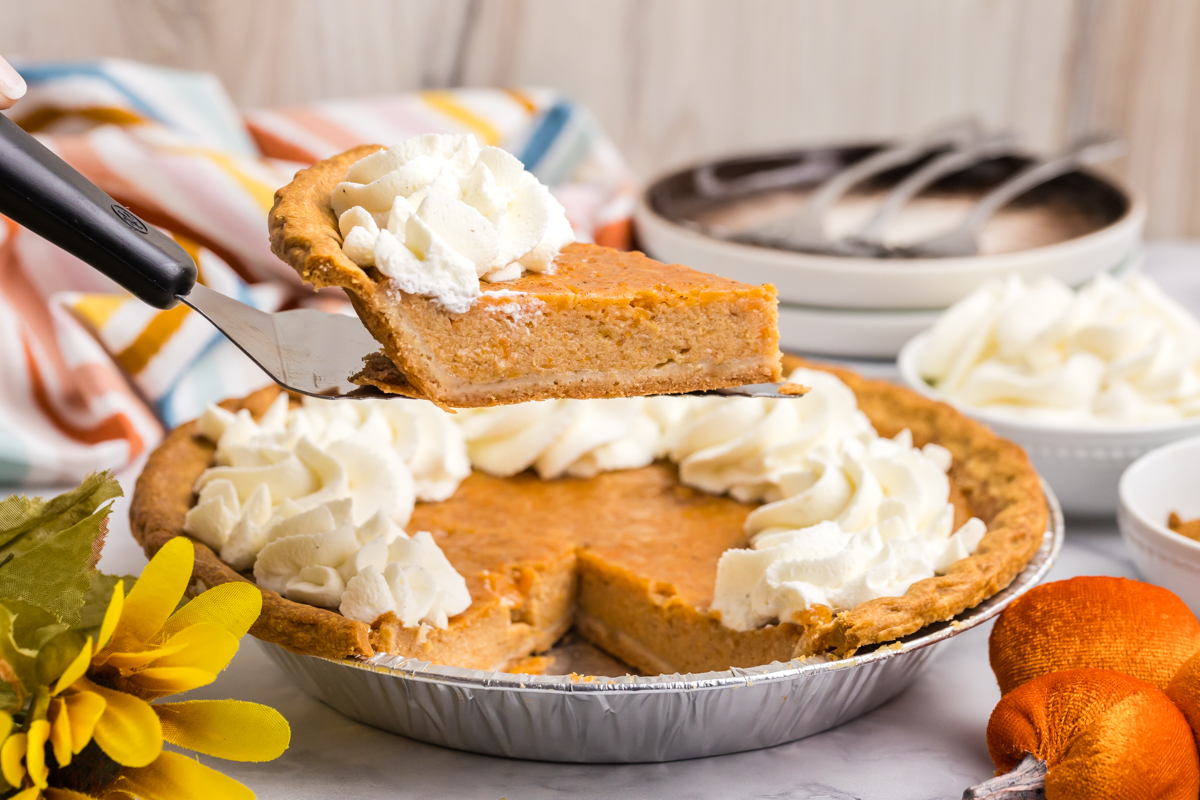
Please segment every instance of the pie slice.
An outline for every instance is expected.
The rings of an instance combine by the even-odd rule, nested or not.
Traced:
[[[652,260],[644,254],[579,243],[566,246],[555,260],[553,273],[529,274],[512,281],[483,285],[484,293],[465,313],[450,313],[432,298],[404,292],[374,267],[359,267],[342,252],[342,238],[329,197],[352,164],[381,148],[374,145],[355,148],[297,173],[293,182],[278,191],[269,221],[273,251],[316,287],[343,287],[369,331],[382,345],[384,358],[371,359],[355,380],[388,392],[426,398],[448,407],[474,407],[549,398],[595,398],[686,392],[781,380],[775,288],[749,285]]]

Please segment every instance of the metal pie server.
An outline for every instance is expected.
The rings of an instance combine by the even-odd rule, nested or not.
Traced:
[[[197,269],[193,260],[177,242],[136,216],[4,116],[0,114],[0,213],[81,259],[154,308],[167,309],[182,301],[206,318],[284,389],[319,397],[387,397],[379,390],[354,384],[349,380],[363,368],[362,359],[381,347],[356,317],[305,309],[266,313],[197,283]],[[714,391],[751,396],[796,396],[776,391],[783,385],[759,385]]]
[[[197,283],[197,268],[191,257],[178,243],[141,219],[94,185],[10,120],[0,114],[0,213],[66,250],[117,282],[141,301],[164,310],[182,301],[208,319],[280,385],[303,394],[336,398],[363,390],[348,379],[362,369],[362,358],[380,347],[357,318],[305,309],[268,314]]]

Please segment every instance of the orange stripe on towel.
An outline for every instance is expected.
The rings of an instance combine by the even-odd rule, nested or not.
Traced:
[[[122,413],[115,413],[104,419],[96,426],[88,428],[75,425],[60,414],[51,402],[32,350],[27,341],[22,341],[30,377],[32,390],[37,405],[58,429],[68,437],[87,444],[95,444],[100,442],[121,439],[129,442],[131,458],[140,453],[144,446],[144,442],[131,421]]]

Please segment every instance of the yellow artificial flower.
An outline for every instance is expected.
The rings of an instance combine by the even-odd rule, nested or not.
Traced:
[[[177,612],[173,612],[184,594],[192,573],[194,549],[190,541],[179,537],[167,543],[148,565],[126,599],[114,599],[119,617],[108,641],[98,643],[91,661],[93,672],[106,680],[114,688],[149,700],[211,684],[236,653],[239,641],[261,612],[261,593],[252,584],[243,582],[221,584],[206,591]]]
[[[192,573],[193,547],[187,539],[172,539],[149,563],[127,597],[118,582],[94,644],[90,638],[51,688],[44,713],[36,712],[26,731],[6,737],[5,719],[0,716],[0,771],[11,786],[33,783],[10,800],[129,800],[201,800],[205,798],[254,798],[253,793],[241,784],[191,758],[162,750],[164,741],[211,756],[238,761],[265,761],[278,757],[288,746],[291,730],[282,715],[265,705],[232,700],[153,703],[155,699],[211,683],[236,653],[239,641],[261,612],[261,593],[250,583],[228,583],[211,588],[175,612]],[[122,768],[113,783],[92,794],[76,791],[79,787],[50,785],[56,777],[44,762],[45,744],[49,742],[58,768],[65,767],[93,740],[107,758]]]

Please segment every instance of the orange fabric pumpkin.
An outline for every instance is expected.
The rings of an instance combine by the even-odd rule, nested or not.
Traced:
[[[1114,670],[1139,678],[1163,690],[1181,665],[1200,648],[1200,622],[1179,598],[1164,588],[1122,578],[1090,576],[1049,583],[1031,590],[1003,612],[989,637],[989,659],[1003,695],[1034,678],[1058,671],[1087,667]]]
[[[1200,652],[1197,652],[1181,666],[1166,688],[1166,693],[1183,714],[1192,728],[1198,748],[1200,745]]]
[[[987,730],[988,748],[999,775],[1010,772],[1030,754],[1045,764],[1045,797],[1049,800],[1095,800],[1099,798],[1119,798],[1123,800],[1195,800],[1200,794],[1200,760],[1191,729],[1181,712],[1162,691],[1141,680],[1112,670],[1080,669],[1057,672],[1032,679],[1003,697],[992,713]],[[988,797],[976,787],[976,797]]]

